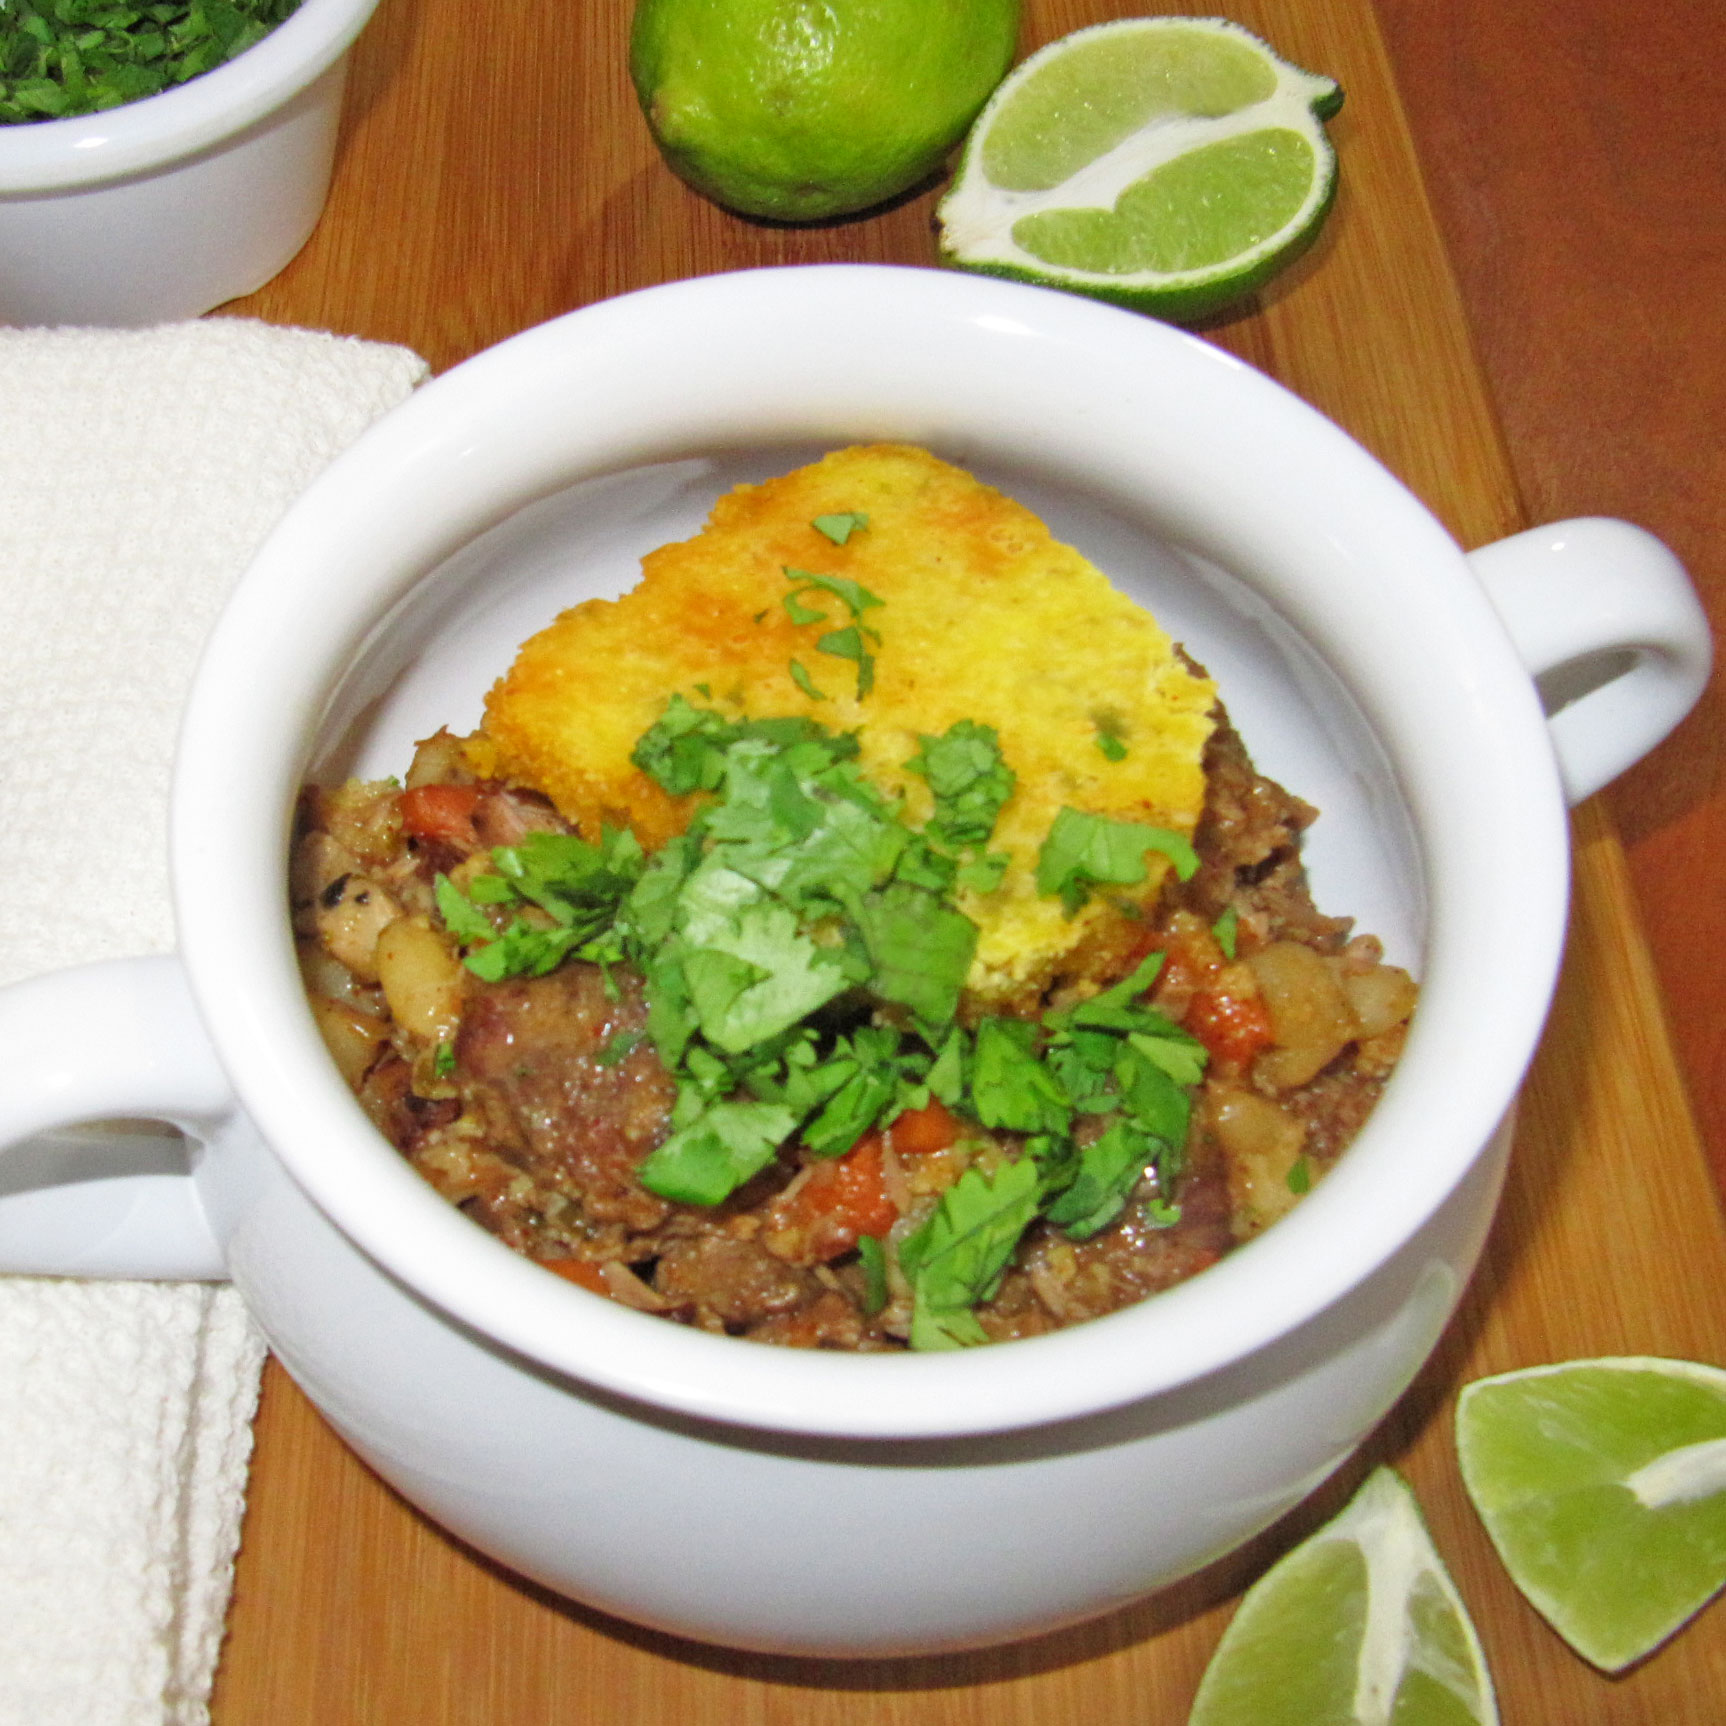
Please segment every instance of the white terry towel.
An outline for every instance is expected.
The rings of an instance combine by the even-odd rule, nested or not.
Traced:
[[[174,938],[166,868],[165,809],[178,717],[200,646],[230,588],[285,507],[336,454],[426,377],[426,364],[410,351],[232,318],[142,330],[0,330],[0,984],[81,961],[171,950]],[[175,1726],[204,1721],[231,1581],[263,1348],[230,1287],[0,1276],[0,1726]]]

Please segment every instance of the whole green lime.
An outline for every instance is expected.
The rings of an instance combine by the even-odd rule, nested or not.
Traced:
[[[1012,63],[1021,0],[638,0],[631,36],[630,72],[650,129],[671,167],[695,189],[739,213],[793,222],[820,220],[869,208],[913,186],[941,165]]]

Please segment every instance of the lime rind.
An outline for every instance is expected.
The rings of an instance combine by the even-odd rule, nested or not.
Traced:
[[[1619,1672],[1658,1649],[1726,1584],[1726,1371],[1696,1363],[1637,1356],[1557,1363],[1472,1382],[1461,1392],[1455,1423],[1463,1482],[1495,1548],[1523,1596],[1581,1656],[1606,1672]]]
[[[1311,1726],[1320,1721],[1345,1726],[1497,1726],[1497,1707],[1484,1653],[1468,1614],[1431,1540],[1412,1493],[1394,1470],[1375,1469],[1343,1512],[1273,1566],[1246,1594],[1203,1676],[1187,1726]]]
[[[1228,20],[1167,17],[1123,20],[1089,27],[1050,44],[1025,61],[995,91],[968,136],[957,174],[937,212],[942,262],[976,272],[1060,287],[1179,321],[1197,321],[1262,286],[1313,244],[1336,197],[1336,158],[1323,124],[1343,102],[1338,84],[1286,62],[1252,33]],[[1108,268],[1083,268],[1058,236],[1075,233],[1082,248],[1086,223],[1099,232],[1116,218],[1124,199],[1155,202],[1157,180],[1181,172],[1183,158],[1232,147],[1248,159],[1263,156],[1269,136],[1297,138],[1310,153],[1310,178],[1294,207],[1279,209],[1274,227],[1248,236],[1224,255],[1185,267],[1134,267],[1131,256],[1112,257]],[[1004,115],[1016,114],[1015,125],[1033,133],[1065,169],[1071,152],[1052,100],[1047,115],[1026,115],[1027,97],[1052,79],[1061,61],[1129,47],[1139,38],[1186,41],[1211,57],[1249,55],[1268,77],[1242,99],[1229,101],[1227,92],[1245,84],[1226,67],[1211,86],[1223,96],[1210,100],[1199,78],[1174,82],[1174,94],[1202,111],[1180,111],[1148,101],[1146,121],[1128,132],[1090,109],[1119,107],[1118,92],[1100,104],[1076,103],[1075,130],[1096,141],[1099,152],[1054,184],[999,185],[989,176],[990,159],[1006,155],[1019,183],[1048,178],[1017,167],[1027,150],[1003,152],[991,141]]]

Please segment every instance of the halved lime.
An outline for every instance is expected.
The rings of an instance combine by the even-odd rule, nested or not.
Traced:
[[[1432,1543],[1410,1488],[1392,1470],[1382,1467],[1369,1476],[1343,1512],[1278,1562],[1245,1595],[1202,1678],[1188,1726],[1497,1726],[1496,1703],[1478,1636]]]
[[[1508,1373],[1465,1386],[1457,1411],[1457,1443],[1464,1483],[1510,1575],[1531,1603],[1586,1660],[1615,1673],[1658,1647],[1726,1584],[1726,1370],[1684,1362],[1638,1356],[1566,1362]]]
[[[1322,122],[1342,105],[1339,85],[1286,63],[1252,33],[1225,20],[1157,16],[1096,25],[1055,41],[1023,63],[998,88],[969,134],[958,176],[939,208],[942,260],[959,267],[1077,291],[1177,321],[1194,321],[1255,289],[1312,243],[1334,198],[1337,165]]]

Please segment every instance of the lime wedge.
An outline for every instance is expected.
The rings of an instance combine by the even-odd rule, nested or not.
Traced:
[[[972,128],[955,182],[938,209],[943,261],[960,267],[1081,292],[1178,321],[1196,321],[1257,288],[1313,242],[1334,197],[1337,167],[1323,124],[1343,100],[1336,82],[1294,68],[1248,31],[1225,20],[1160,17],[1122,20],[1077,31],[1032,55],[1002,83]]]
[[[1491,1684],[1477,1635],[1427,1533],[1412,1492],[1393,1470],[1376,1469],[1340,1514],[1276,1564],[1245,1595],[1201,1681],[1187,1726],[1495,1726],[1498,1718]]]
[[[1664,1642],[1726,1584],[1726,1370],[1677,1361],[1631,1357],[1577,1361],[1527,1369],[1471,1383],[1461,1393],[1457,1416],[1458,1452],[1465,1486],[1512,1578],[1532,1604],[1582,1657],[1608,1672],[1618,1672]]]

